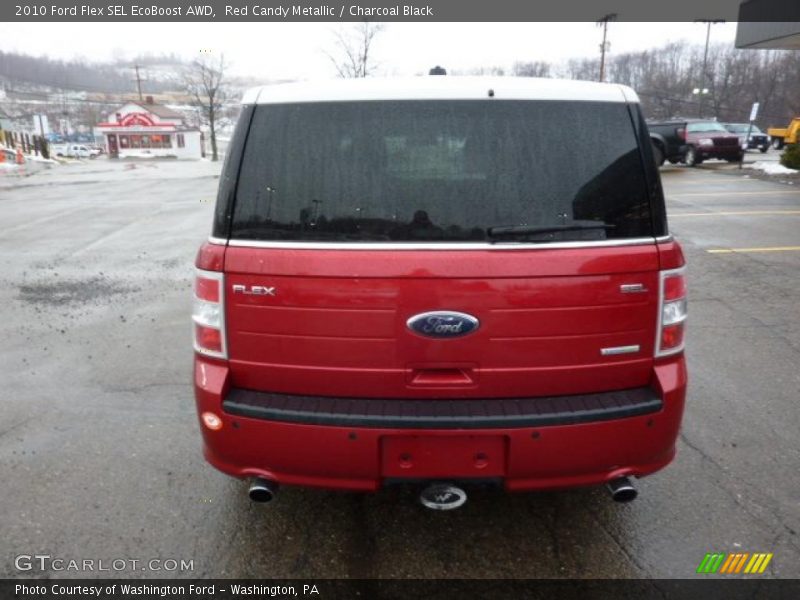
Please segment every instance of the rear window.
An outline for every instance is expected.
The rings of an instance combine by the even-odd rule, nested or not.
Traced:
[[[648,192],[642,159],[628,107],[622,103],[485,100],[455,101],[441,100],[308,103],[256,106],[242,157],[230,233],[236,239],[365,242],[451,242],[488,240],[490,228],[525,228],[525,240],[614,239],[653,236]]]

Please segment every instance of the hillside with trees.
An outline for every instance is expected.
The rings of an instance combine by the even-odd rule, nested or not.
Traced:
[[[698,116],[702,99],[694,90],[708,89],[702,100],[703,115],[726,121],[742,121],[747,119],[753,102],[760,102],[759,124],[783,124],[800,113],[800,51],[756,50],[737,49],[728,44],[715,44],[709,48],[706,72],[703,73],[703,46],[674,42],[655,49],[607,56],[606,62],[606,81],[628,85],[638,92],[647,117]],[[509,70],[512,75],[597,80],[601,63],[598,58],[572,59],[564,64],[552,64],[545,61],[518,62]]]
[[[605,69],[606,81],[628,85],[639,93],[646,116],[655,118],[705,116],[727,121],[746,121],[754,101],[761,104],[758,122],[760,126],[783,125],[800,112],[800,51],[742,50],[720,43],[710,46],[704,72],[704,46],[673,42],[660,47],[642,51],[607,55]],[[186,71],[191,65],[175,55],[146,55],[126,59],[122,57],[106,62],[92,62],[84,59],[60,60],[0,51],[0,98],[6,115],[24,119],[39,111],[70,117],[75,122],[90,126],[102,111],[138,93],[134,66],[138,65],[144,94],[156,96],[158,102],[190,105],[192,96],[186,89]],[[459,65],[449,65],[451,74],[509,75],[597,80],[600,68],[600,56],[555,62],[538,57],[522,57],[512,65],[459,69]],[[328,54],[340,76],[369,76],[376,66],[367,64],[362,38],[370,40],[383,30],[375,28],[366,32],[359,30],[347,31],[357,38],[340,37],[338,46]],[[254,81],[230,80],[229,100],[232,104],[245,88]],[[355,64],[353,56],[365,63],[355,74],[346,72]],[[381,70],[391,67],[391,60],[380,64]],[[705,95],[692,92],[708,89]]]
[[[60,60],[17,53],[0,51],[0,79],[3,83],[3,87],[12,91],[17,87],[42,86],[66,90],[117,93],[131,93],[137,91],[134,65],[140,65],[143,77],[147,78],[149,91],[154,92],[163,92],[174,88],[174,80],[157,75],[164,72],[164,67],[180,68],[183,63],[174,55],[157,56],[149,55],[123,61],[105,62],[93,62],[82,59]]]

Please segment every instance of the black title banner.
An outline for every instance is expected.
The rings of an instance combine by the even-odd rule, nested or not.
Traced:
[[[3,0],[0,4],[0,21],[85,22],[144,21],[294,22],[374,20],[384,22],[522,22],[545,21],[596,21],[609,15],[620,21],[689,21],[701,19],[775,22],[800,21],[800,3],[795,0],[680,0],[516,0],[399,0],[395,3],[374,0],[70,0]]]

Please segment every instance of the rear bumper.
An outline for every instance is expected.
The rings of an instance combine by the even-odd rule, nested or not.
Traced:
[[[539,398],[506,399],[422,400],[339,398],[299,396],[234,389],[230,390],[223,402],[223,410],[226,414],[295,424],[387,429],[489,429],[551,426],[604,421],[658,412],[664,406],[659,392],[649,386],[641,388],[593,394]]]
[[[621,476],[643,477],[666,466],[673,458],[685,401],[686,371],[682,354],[654,366],[651,384],[646,388],[603,394],[523,400],[426,401],[325,399],[279,396],[230,388],[228,368],[221,362],[195,356],[195,388],[198,413],[212,412],[222,418],[223,427],[214,432],[202,426],[205,458],[219,470],[236,477],[264,477],[284,484],[365,491],[377,490],[386,480],[453,479],[501,479],[508,490],[548,489],[600,484]]]

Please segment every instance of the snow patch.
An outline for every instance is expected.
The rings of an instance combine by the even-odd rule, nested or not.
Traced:
[[[769,175],[791,175],[800,173],[800,171],[785,167],[778,162],[756,162],[749,167],[755,170],[760,170]]]
[[[52,159],[47,159],[39,155],[30,155],[26,156],[26,160],[33,162],[38,162],[48,164],[61,164],[57,161]]]
[[[163,157],[152,153],[147,151],[125,150],[124,153],[120,151],[120,158],[124,159],[127,158],[144,158],[148,159],[155,158],[159,158]]]

